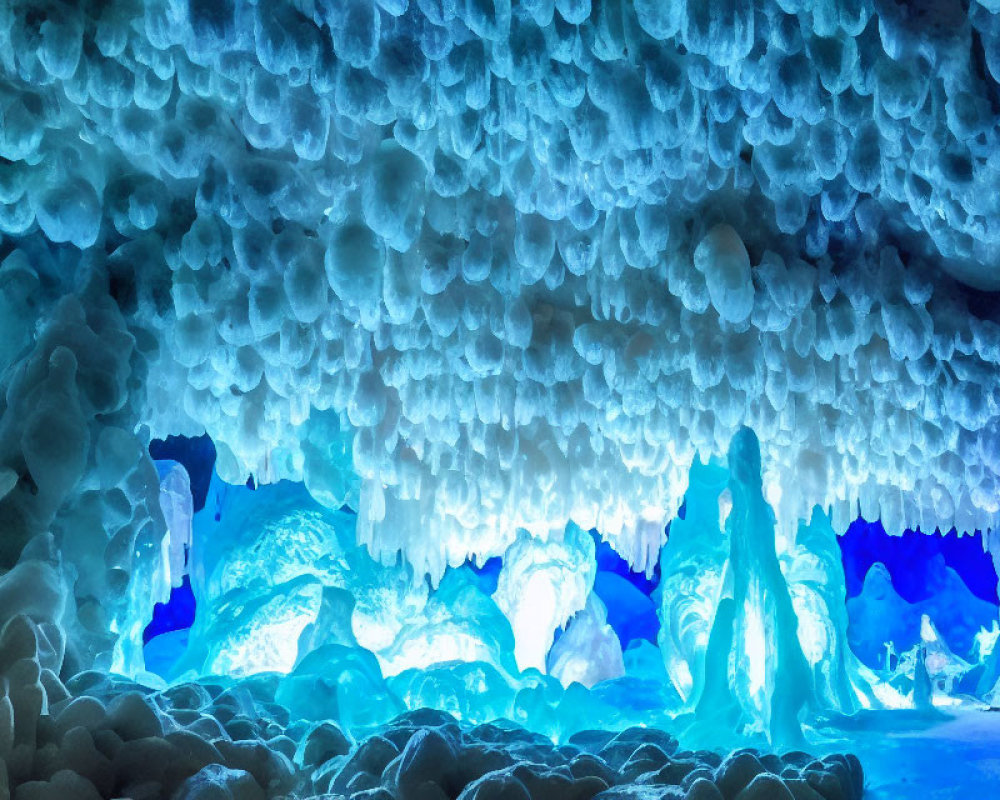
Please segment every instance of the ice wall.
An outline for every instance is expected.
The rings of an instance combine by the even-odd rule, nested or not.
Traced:
[[[43,548],[55,570],[63,597],[56,614],[32,619],[56,624],[59,657],[53,669],[72,672],[93,666],[132,674],[143,671],[142,633],[156,603],[169,595],[168,536],[161,507],[158,474],[145,449],[146,440],[138,416],[140,388],[132,377],[140,357],[137,341],[100,283],[80,286],[77,295],[54,298],[61,258],[37,250],[33,265],[23,250],[15,250],[2,261],[0,282],[8,313],[0,318],[7,342],[24,342],[6,351],[0,370],[4,391],[0,393],[0,473],[4,482],[0,503],[0,570],[19,570]],[[30,603],[31,589],[23,601]]]

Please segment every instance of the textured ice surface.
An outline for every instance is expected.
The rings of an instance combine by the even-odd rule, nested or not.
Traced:
[[[356,515],[320,506],[301,485],[283,482],[254,489],[226,484],[214,478],[204,510],[196,515],[190,568],[197,609],[189,650],[177,669],[214,674],[242,674],[272,670],[288,672],[298,663],[300,638],[305,637],[302,655],[327,643],[362,646],[378,653],[393,643],[405,625],[413,625],[427,602],[428,588],[407,565],[382,566],[355,542]]]
[[[576,525],[569,524],[563,537],[542,543],[524,533],[505,551],[495,596],[496,602],[509,620],[515,636],[515,655],[520,669],[532,668],[544,669],[546,656],[556,629],[565,625],[573,615],[585,608],[596,577],[595,545],[593,539]]]
[[[67,698],[60,678],[90,667],[144,677],[143,629],[185,567],[200,604],[178,672],[288,672],[272,695],[289,714],[373,727],[409,705],[431,703],[473,716],[508,716],[555,737],[574,729],[691,714],[713,734],[738,730],[795,742],[803,714],[881,704],[935,705],[944,679],[980,670],[977,692],[990,697],[1000,657],[965,665],[927,618],[917,644],[883,675],[856,669],[847,650],[840,569],[829,539],[860,511],[895,533],[909,526],[991,530],[1000,510],[1000,415],[997,394],[1000,330],[993,299],[998,251],[996,91],[1000,21],[991,4],[600,2],[150,2],[122,4],[0,3],[0,600],[10,604],[9,687],[10,783],[24,796],[84,794],[40,711]],[[661,566],[662,670],[642,644],[622,652],[597,606],[592,526],[639,572]],[[210,500],[227,530],[196,525],[187,566],[181,564],[188,512],[175,475],[162,483],[146,448],[152,436],[209,433],[217,444],[219,475],[238,485],[252,475],[265,503],[221,490]],[[179,797],[285,793],[286,721],[275,720],[266,749],[232,758],[185,782]],[[161,739],[163,732],[129,695],[115,700],[108,728],[73,736],[111,761],[119,739]],[[689,468],[729,453],[728,472],[663,552],[664,528],[687,493]],[[218,701],[227,711],[187,721],[203,733],[238,719],[273,677],[191,701],[188,712]],[[401,796],[421,794],[398,761],[394,773],[373,764],[351,791],[383,784]],[[520,774],[470,789],[470,796],[541,794]],[[493,597],[462,564],[506,555]],[[119,757],[127,764],[170,764],[172,752],[150,743]],[[416,763],[448,763],[450,743],[428,733]],[[559,626],[552,672],[601,681],[589,690],[543,673]],[[100,793],[142,794],[117,770]],[[748,796],[781,793],[774,777],[760,777]],[[579,653],[595,646],[603,656],[584,666]]]
[[[625,675],[625,665],[621,645],[613,629],[607,623],[607,611],[600,599],[591,594],[585,607],[572,617],[565,633],[555,642],[547,657],[547,672],[557,677],[565,685],[577,682],[588,688],[602,681],[614,679]]]
[[[857,507],[895,532],[908,525],[987,529],[998,513],[996,380],[1000,331],[990,309],[953,281],[996,289],[997,221],[992,104],[998,23],[988,4],[939,3],[918,12],[890,4],[761,5],[735,11],[689,3],[380,3],[186,4],[152,1],[89,13],[88,6],[60,5],[46,17],[16,3],[0,15],[4,176],[0,187],[5,363],[20,357],[37,320],[54,320],[53,299],[81,284],[115,298],[133,343],[114,349],[129,376],[127,408],[156,434],[211,432],[226,479],[302,479],[327,506],[356,498],[364,540],[389,559],[400,546],[415,569],[437,578],[470,555],[500,555],[523,528],[537,534],[595,525],[640,570],[655,564],[665,522],[676,512],[694,453],[721,455],[741,423],[752,426],[763,443],[766,486],[782,489],[775,511],[785,536],[819,503],[840,530]],[[51,475],[72,484],[84,455],[80,427],[66,433],[67,457]],[[43,470],[44,449],[28,447],[36,471]]]

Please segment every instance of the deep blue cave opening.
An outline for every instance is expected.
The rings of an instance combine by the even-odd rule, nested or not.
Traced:
[[[887,566],[894,587],[901,597],[912,604],[928,597],[933,584],[930,573],[936,556],[941,556],[945,564],[957,572],[967,587],[976,597],[998,605],[997,576],[990,554],[985,548],[982,533],[978,531],[971,535],[960,535],[953,529],[945,534],[938,530],[931,534],[909,529],[899,536],[887,534],[879,520],[869,522],[860,517],[838,538],[841,549],[849,598],[861,594],[866,574],[876,562]]]
[[[173,460],[183,465],[189,475],[194,513],[201,511],[205,506],[216,458],[216,448],[210,437],[206,434],[199,437],[169,436],[165,439],[153,439],[148,447],[153,460]],[[155,604],[152,619],[143,632],[143,644],[147,644],[154,638],[163,634],[189,629],[194,623],[196,604],[189,577],[184,575],[181,586],[172,588],[167,602]]]
[[[596,546],[597,570],[594,587],[594,591],[607,609],[608,622],[619,638],[623,651],[635,640],[644,639],[655,644],[659,627],[656,605],[651,596],[659,583],[660,569],[658,562],[650,578],[643,572],[634,572],[627,562],[607,542],[602,540],[597,530],[591,530]]]
[[[977,636],[983,629],[990,630],[997,622],[997,575],[990,555],[985,546],[982,531],[961,535],[956,531],[927,533],[908,529],[898,536],[887,533],[880,521],[870,522],[859,517],[839,539],[845,573],[849,624],[848,637],[852,650],[868,666],[876,669],[886,667],[886,643],[890,641],[896,654],[906,652],[921,642],[922,618],[927,617],[943,642],[954,655],[974,664],[979,658]]]
[[[158,603],[154,606],[153,617],[143,632],[143,643],[147,644],[155,637],[165,633],[189,629],[194,623],[196,604],[195,598],[191,586],[189,576],[184,575],[181,586],[172,588],[167,603]]]

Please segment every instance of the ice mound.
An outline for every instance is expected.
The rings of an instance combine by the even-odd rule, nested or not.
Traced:
[[[204,509],[195,518],[190,567],[197,608],[189,648],[175,668],[176,675],[192,669],[197,674],[230,675],[272,671],[289,672],[306,653],[328,643],[363,647],[378,653],[394,644],[405,626],[412,626],[428,604],[428,587],[406,564],[387,566],[375,561],[355,540],[356,515],[343,511],[332,511],[318,504],[301,485],[282,482],[254,490],[226,484],[215,476]]]
[[[585,607],[572,618],[566,632],[551,648],[548,655],[548,673],[556,677],[566,686],[575,682],[589,688],[600,682],[617,678],[625,675],[624,657],[620,643],[613,629],[607,623],[607,611],[600,599],[591,594]]]
[[[990,529],[998,512],[997,320],[960,283],[995,290],[998,225],[991,91],[1000,23],[987,4],[940,3],[921,16],[890,4],[730,7],[682,3],[302,3],[209,5],[151,0],[102,10],[56,2],[43,16],[20,4],[0,14],[0,157],[4,366],[18,362],[36,327],[57,319],[57,298],[87,283],[96,309],[111,296],[124,321],[94,332],[121,363],[103,370],[57,454],[35,437],[43,417],[4,447],[1,504],[23,494],[9,485],[28,468],[57,495],[86,471],[85,418],[118,404],[157,435],[209,432],[219,446],[221,474],[232,482],[301,479],[332,509],[348,498],[361,514],[362,539],[389,561],[398,551],[435,581],[468,557],[500,555],[523,528],[542,538],[573,522],[598,529],[640,570],[655,565],[665,523],[676,513],[694,455],[721,455],[740,424],[752,426],[762,441],[767,487],[780,487],[778,526],[788,537],[817,504],[832,511],[836,529],[861,509],[888,527]],[[73,409],[72,365],[62,357],[55,376]]]
[[[886,643],[891,643],[895,652],[908,651],[921,640],[922,619],[926,617],[941,631],[953,650],[966,657],[971,657],[978,646],[977,637],[983,627],[990,628],[997,617],[996,606],[973,596],[961,578],[938,557],[933,564],[931,573],[934,583],[930,585],[928,597],[911,603],[900,596],[893,586],[889,573],[882,564],[874,564],[866,576],[862,594],[848,601],[848,614],[851,618],[849,633],[852,650],[870,666],[881,667],[885,664]]]

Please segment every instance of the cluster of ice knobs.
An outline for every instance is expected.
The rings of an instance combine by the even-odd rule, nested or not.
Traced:
[[[606,0],[303,0],[281,3],[152,0],[127,4],[0,3],[0,565],[42,570],[53,601],[38,608],[71,667],[142,668],[141,629],[178,575],[183,542],[167,534],[156,471],[145,449],[152,437],[208,432],[218,447],[218,474],[231,483],[300,480],[320,506],[357,510],[357,539],[374,557],[437,583],[468,560],[506,555],[495,602],[514,628],[518,666],[543,666],[552,631],[580,610],[602,636],[602,610],[588,600],[592,571],[576,531],[594,528],[639,572],[673,556],[663,528],[677,513],[696,459],[724,458],[746,425],[760,442],[759,469],[733,473],[732,506],[750,516],[733,525],[719,564],[740,561],[771,588],[782,669],[809,671],[811,644],[792,635],[811,602],[827,654],[844,635],[830,587],[807,592],[777,565],[803,547],[800,525],[819,505],[839,532],[859,513],[889,529],[993,529],[1000,509],[1000,323],[982,291],[1000,288],[998,234],[1000,10],[984,0],[923,3]],[[710,633],[729,616],[734,637],[760,625],[759,585],[728,576],[729,602],[696,617],[710,626],[666,660],[678,687],[712,686]],[[757,661],[739,668],[738,704],[789,721],[798,708],[772,709]],[[520,605],[533,573],[544,574],[539,594],[566,588],[542,624]],[[337,603],[301,575],[336,569],[316,562],[292,576],[318,620]],[[206,608],[249,577],[226,583],[205,571]],[[376,629],[368,643],[388,665],[394,638]],[[850,679],[827,676],[808,683],[841,698]],[[692,534],[692,559],[707,558],[720,544]],[[665,615],[687,602],[663,591]]]

